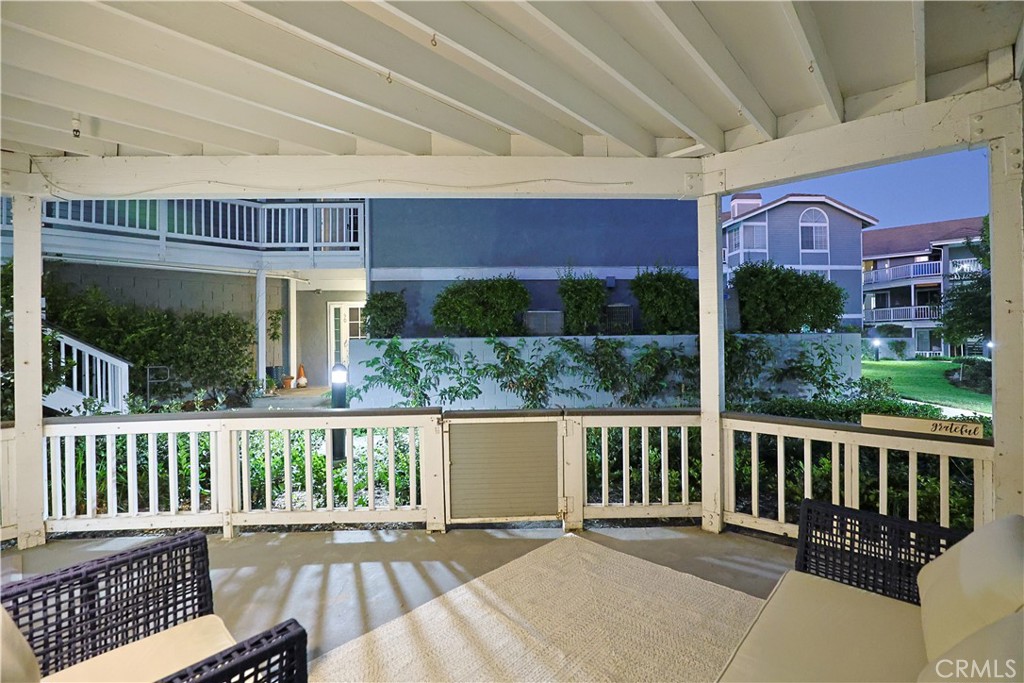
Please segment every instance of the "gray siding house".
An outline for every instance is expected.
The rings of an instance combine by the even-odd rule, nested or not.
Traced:
[[[763,205],[760,193],[742,193],[731,197],[730,211],[722,215],[723,257],[726,273],[746,262],[767,261],[804,271],[817,272],[844,288],[848,293],[843,323],[860,326],[862,322],[861,234],[864,229],[877,223],[875,218],[825,195],[790,194]]]

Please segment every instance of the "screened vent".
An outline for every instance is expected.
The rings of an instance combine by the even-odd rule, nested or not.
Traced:
[[[630,334],[633,330],[633,307],[628,304],[610,304],[605,307],[606,331],[611,334]]]
[[[527,311],[524,318],[524,323],[526,327],[531,334],[542,336],[555,336],[563,334],[564,322],[564,315],[562,311],[550,311],[536,310],[534,311]]]

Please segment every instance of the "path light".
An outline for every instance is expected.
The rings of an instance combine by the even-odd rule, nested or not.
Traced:
[[[881,344],[881,339],[875,338],[872,342],[875,349],[875,361],[879,361],[880,348]]]
[[[348,371],[345,364],[338,362],[332,368],[330,376],[331,384],[331,408],[346,408],[346,399],[348,376]],[[343,462],[345,457],[344,430],[336,429],[332,431],[332,454],[335,463]]]

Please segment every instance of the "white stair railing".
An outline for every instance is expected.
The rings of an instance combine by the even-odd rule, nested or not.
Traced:
[[[106,412],[127,413],[126,395],[129,390],[129,363],[123,359],[103,351],[87,343],[63,333],[57,332],[61,362],[73,361],[74,365],[66,374],[64,384],[43,399],[44,405],[55,410],[77,412],[88,398],[98,402],[98,408]]]

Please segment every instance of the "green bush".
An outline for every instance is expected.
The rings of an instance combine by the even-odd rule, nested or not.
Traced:
[[[888,323],[887,324],[877,325],[874,329],[881,338],[908,338],[912,336],[910,330],[900,325]]]
[[[745,263],[733,271],[733,284],[739,299],[741,331],[745,333],[784,334],[806,331],[825,331],[835,328],[841,320],[847,295],[845,289],[816,273],[799,271],[766,261]]]
[[[452,336],[487,337],[492,336],[513,336],[521,334],[524,330],[522,318],[530,303],[530,296],[525,286],[511,274],[482,280],[473,279],[459,280],[446,287],[438,296],[432,308],[432,313],[435,327],[443,333]]]
[[[559,283],[558,292],[564,306],[564,333],[568,335],[587,335],[596,333],[600,327],[603,310],[607,296],[607,290],[603,282],[591,274],[577,276],[570,268],[559,274]]]
[[[364,327],[367,337],[373,339],[380,339],[400,336],[405,325],[407,314],[407,305],[403,295],[404,291],[399,292],[387,291],[373,292],[369,294],[363,312]]]
[[[901,339],[897,340],[893,340],[888,343],[891,351],[896,355],[898,359],[905,360],[908,344],[907,340]]]
[[[696,282],[687,278],[681,270],[660,267],[653,270],[639,271],[630,284],[630,288],[639,305],[642,327],[647,334],[657,335],[664,334],[692,334],[698,332],[698,290]]]

